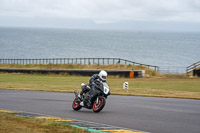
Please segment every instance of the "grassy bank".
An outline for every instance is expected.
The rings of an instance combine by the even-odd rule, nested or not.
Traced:
[[[89,133],[89,132],[84,130],[75,128],[67,125],[63,123],[57,123],[53,121],[47,120],[37,119],[25,117],[21,117],[12,115],[5,113],[0,113],[0,132],[3,133]]]
[[[200,78],[188,78],[184,76],[175,76],[169,75],[167,76],[161,76],[152,78],[136,79],[123,78],[113,77],[108,77],[108,83],[110,87],[112,95],[113,94],[127,95],[144,96],[167,97],[187,98],[200,99]],[[16,74],[0,73],[0,88],[3,89],[29,90],[47,91],[66,92],[72,92],[75,90],[81,91],[80,83],[87,83],[91,77],[79,76],[56,75],[26,74]],[[122,84],[125,82],[129,82],[129,90],[122,90]]]
[[[73,64],[29,64],[25,65],[17,64],[0,64],[0,68],[24,68],[41,69],[101,69],[114,70],[112,69],[117,70],[126,70],[139,69],[142,70],[140,69],[145,69],[147,68],[143,66],[129,65],[123,65],[119,64],[109,65],[101,65],[95,64],[89,65]]]

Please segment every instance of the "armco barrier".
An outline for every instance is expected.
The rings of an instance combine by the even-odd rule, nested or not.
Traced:
[[[79,70],[75,69],[77,70],[72,69],[68,70],[60,69],[57,70],[53,69],[0,69],[0,72],[17,73],[40,73],[45,74],[49,73],[60,74],[65,73],[71,75],[76,75],[87,76],[91,76],[96,73],[98,73],[101,71],[99,70]],[[118,76],[122,77],[139,78],[143,78],[145,74],[145,71],[143,70],[106,70],[109,76]]]

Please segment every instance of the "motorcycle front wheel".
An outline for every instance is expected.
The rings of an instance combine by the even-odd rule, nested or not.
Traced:
[[[96,100],[93,104],[93,111],[96,113],[100,112],[104,107],[106,102],[106,99],[103,97],[99,97],[98,103],[96,103]]]
[[[77,100],[77,98],[75,98],[72,104],[72,108],[76,111],[80,110],[82,107],[80,104],[80,102],[81,101]]]

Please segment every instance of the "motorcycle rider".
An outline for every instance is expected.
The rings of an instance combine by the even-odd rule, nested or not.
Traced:
[[[82,86],[82,91],[80,93],[79,98],[82,99],[83,93],[86,93],[90,91],[90,90],[94,90],[96,85],[99,85],[100,81],[105,82],[106,82],[107,74],[107,72],[103,70],[102,70],[98,73],[100,74],[94,74],[89,81],[89,83],[85,85],[83,83]]]

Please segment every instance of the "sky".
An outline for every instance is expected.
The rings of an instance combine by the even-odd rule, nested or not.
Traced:
[[[200,0],[0,0],[0,26],[4,26],[35,27],[49,27],[66,28],[99,29],[119,29],[142,30],[159,30],[196,31],[200,31]]]

